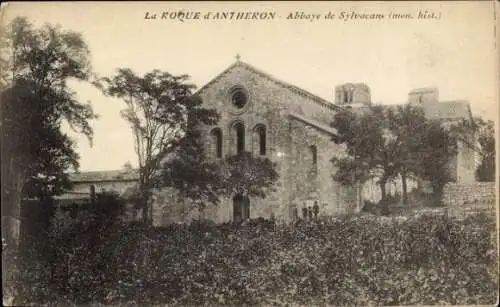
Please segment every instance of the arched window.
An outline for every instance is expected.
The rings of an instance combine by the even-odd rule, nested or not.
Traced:
[[[214,154],[216,158],[221,158],[222,156],[222,132],[220,128],[214,128],[211,132],[212,139],[214,148]]]
[[[245,129],[243,123],[239,122],[238,122],[233,125],[233,134],[235,138],[236,146],[236,154],[240,154],[244,152],[245,150]]]
[[[254,130],[254,152],[257,153],[258,151],[259,155],[266,155],[267,148],[266,139],[267,138],[266,133],[266,129],[264,125],[257,125]]]
[[[311,157],[313,166],[316,166],[317,164],[317,147],[315,145],[311,145],[309,148],[311,153]]]

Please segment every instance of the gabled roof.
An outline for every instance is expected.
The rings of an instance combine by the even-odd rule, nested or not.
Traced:
[[[139,179],[138,171],[133,169],[134,170],[123,170],[101,171],[94,171],[73,173],[69,175],[71,182],[92,182],[115,181],[135,181]]]
[[[310,99],[318,104],[331,110],[337,110],[341,109],[340,107],[331,102],[324,99],[305,90],[294,85],[289,84],[274,77],[269,74],[262,71],[240,60],[238,60],[222,72],[198,90],[196,93],[200,93],[201,92],[236,67],[242,67],[248,70],[275,83],[280,86],[289,90],[297,94]]]
[[[331,128],[320,123],[314,120],[309,119],[295,113],[291,113],[289,116],[294,119],[298,120],[306,124],[316,128],[333,136],[336,136],[337,133],[335,129]]]

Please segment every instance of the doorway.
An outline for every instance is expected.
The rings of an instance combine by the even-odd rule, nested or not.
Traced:
[[[250,218],[250,201],[248,196],[244,196],[240,194],[236,194],[233,198],[233,221],[238,223],[245,220]]]

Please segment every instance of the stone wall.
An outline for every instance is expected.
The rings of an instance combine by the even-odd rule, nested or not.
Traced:
[[[456,164],[456,178],[457,182],[462,183],[473,183],[475,180],[475,172],[476,168],[475,151],[466,145],[462,142],[458,142],[457,146],[458,153],[457,151]],[[470,142],[474,141],[471,136]]]
[[[91,202],[90,197],[91,195],[90,188],[93,184],[96,193],[110,192],[114,192],[125,198],[132,196],[132,192],[136,189],[138,182],[135,180],[119,180],[102,180],[79,182],[74,182],[72,189],[62,196],[56,196],[54,206],[55,211],[53,220],[51,222],[52,226],[63,229],[67,227],[79,219],[85,219],[87,214],[87,208]],[[121,218],[126,221],[138,220],[140,216],[132,203],[128,202],[126,205],[124,214]],[[37,201],[25,201],[24,205],[29,207],[28,211],[32,211],[39,205]]]
[[[107,192],[116,192],[121,195],[125,193],[126,191],[135,187],[139,183],[135,180],[112,180],[108,181],[104,181],[82,182],[76,182],[73,186],[71,192],[84,194],[88,193],[90,197],[90,186],[94,184],[96,193]]]
[[[334,215],[352,213],[356,210],[356,189],[342,186],[333,180],[333,175],[336,171],[331,160],[334,155],[339,156],[344,152],[342,146],[335,144],[332,140],[332,135],[297,120],[292,119],[290,123],[290,146],[288,164],[287,177],[289,180],[288,187],[289,203],[296,205],[300,212],[305,205],[309,206],[317,200],[320,207],[320,215]],[[317,163],[314,165],[310,146],[315,146],[317,150]]]
[[[379,184],[377,184],[377,178],[368,180],[364,183],[362,193],[362,197],[364,201],[368,201],[372,203],[376,203],[380,202],[381,198],[381,192]],[[399,177],[391,181],[386,184],[386,191],[387,195],[395,196],[397,195],[401,196],[403,190],[402,185],[402,181],[400,177]],[[408,178],[407,181],[407,193],[410,193],[415,190],[419,187],[419,183],[415,180]]]
[[[486,212],[489,214],[495,214],[497,201],[496,202],[495,182],[477,182],[473,183],[449,183],[444,187],[442,200],[444,205],[448,208],[448,212],[453,215],[465,215],[476,212]]]

